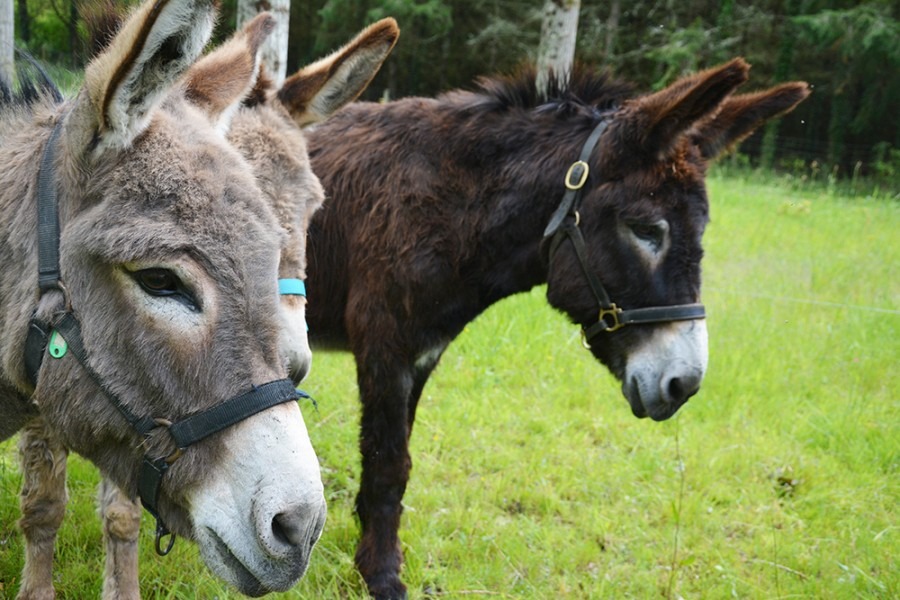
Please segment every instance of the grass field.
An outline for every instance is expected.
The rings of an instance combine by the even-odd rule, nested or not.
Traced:
[[[836,197],[737,178],[710,179],[713,219],[705,239],[704,299],[709,313],[710,369],[702,391],[673,420],[660,424],[633,418],[613,378],[580,347],[578,331],[545,304],[542,288],[507,300],[487,311],[450,347],[424,393],[412,441],[414,466],[401,533],[406,555],[404,577],[414,598],[900,598],[900,381],[897,376],[900,359],[900,205],[894,200]],[[304,415],[323,468],[330,517],[306,578],[291,592],[276,598],[364,598],[364,587],[352,564],[358,528],[351,510],[360,472],[356,446],[358,415],[354,368],[350,355],[319,353],[305,388],[318,400],[318,409],[304,405]],[[71,503],[58,545],[57,591],[61,599],[98,598],[103,561],[93,499],[98,476],[91,466],[76,457],[69,462]],[[145,516],[142,543],[142,589],[145,598],[237,598],[207,574],[192,546],[181,540],[166,559],[153,555],[152,522]],[[16,531],[18,475],[14,439],[0,444],[0,598],[14,596],[22,562],[21,535]]]

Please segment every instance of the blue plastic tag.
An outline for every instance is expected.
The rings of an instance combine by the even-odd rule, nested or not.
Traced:
[[[297,295],[306,297],[306,288],[303,280],[297,279],[286,278],[278,280],[278,290],[280,295]]]

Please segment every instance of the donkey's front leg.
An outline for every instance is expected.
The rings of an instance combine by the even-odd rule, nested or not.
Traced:
[[[64,517],[67,500],[66,477],[67,450],[50,434],[41,418],[37,418],[27,424],[20,433],[18,448],[23,480],[20,502],[21,516],[19,526],[24,534],[26,555],[21,584],[17,598],[21,600],[50,600],[55,598],[52,577],[54,546],[58,530]]]
[[[368,587],[370,594],[378,600],[406,599],[406,589],[399,576],[402,560],[402,553],[398,536],[402,508],[401,503],[408,481],[411,462],[408,450],[407,404],[412,385],[411,369],[399,366],[380,364],[376,358],[374,364],[357,360],[358,380],[362,404],[362,412],[360,446],[362,457],[362,473],[360,490],[356,500],[356,507],[362,527],[362,535],[356,554],[356,564]],[[379,356],[376,351],[370,356]]]
[[[138,500],[130,498],[113,483],[104,478],[100,485],[99,492],[100,513],[102,518],[106,555],[102,600],[136,600],[140,598],[138,578],[138,542],[140,530],[141,506]]]

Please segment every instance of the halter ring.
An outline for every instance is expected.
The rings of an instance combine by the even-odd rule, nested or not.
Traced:
[[[565,185],[567,189],[575,191],[581,189],[585,183],[589,173],[589,166],[584,160],[578,160],[571,165],[568,170],[565,177]],[[577,181],[573,181],[573,175],[578,175]]]
[[[619,321],[619,316],[623,311],[614,304],[613,302],[608,308],[604,308],[600,310],[598,320],[608,326],[605,329],[606,332],[612,332],[618,330],[626,324]],[[612,319],[607,319],[606,317],[610,317]]]

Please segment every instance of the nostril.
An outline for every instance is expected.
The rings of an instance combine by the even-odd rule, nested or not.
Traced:
[[[306,531],[305,520],[298,511],[287,511],[276,514],[272,521],[272,532],[275,539],[282,543],[293,546],[300,546],[304,541]]]
[[[672,377],[665,383],[663,390],[665,394],[665,401],[674,405],[679,406],[685,402],[692,396],[698,392],[702,381],[702,373],[688,374],[680,376]]]
[[[667,398],[670,402],[680,403],[685,399],[684,390],[684,386],[681,379],[677,377],[673,377],[668,383]]]
[[[302,503],[283,510],[274,515],[269,522],[270,530],[261,540],[271,553],[278,554],[289,549],[310,550],[318,540],[324,528],[327,512],[324,501],[316,502]]]

